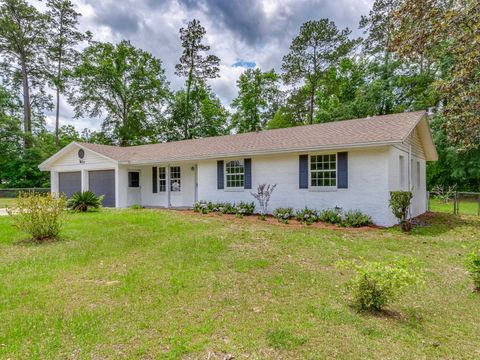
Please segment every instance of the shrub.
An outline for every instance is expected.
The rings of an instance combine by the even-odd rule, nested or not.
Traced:
[[[316,210],[306,207],[296,212],[295,216],[297,220],[308,225],[318,221],[319,217],[318,218],[318,213]]]
[[[342,220],[340,224],[341,226],[348,227],[359,227],[368,225],[372,223],[372,220],[370,216],[362,213],[360,210],[349,210],[351,211],[344,212],[342,216]]]
[[[40,241],[57,238],[61,228],[66,201],[63,195],[57,197],[50,193],[45,194],[33,193],[28,193],[20,192],[14,207],[7,209],[7,211],[13,218],[15,226],[22,231],[31,235],[33,240]]]
[[[260,212],[262,220],[266,218],[265,217],[268,212],[268,204],[270,200],[270,198],[273,192],[276,187],[276,184],[270,185],[272,184],[260,184],[257,189],[256,193],[251,192],[251,194],[259,203]]]
[[[220,211],[224,214],[237,214],[237,208],[234,203],[224,202],[226,203],[222,203],[222,211]]]
[[[340,262],[336,265],[340,268],[355,270],[355,274],[347,284],[347,288],[351,291],[355,303],[361,310],[380,311],[386,305],[396,299],[402,290],[407,287],[420,284],[422,280],[422,274],[414,271],[409,267],[409,263],[405,260],[397,260],[388,263],[372,262]]]
[[[135,205],[131,205],[130,208],[135,210],[142,209],[143,209],[143,206],[142,206],[138,204],[133,204]]]
[[[319,220],[325,222],[333,224],[340,224],[342,221],[341,213],[341,209],[342,208],[336,207],[332,209],[326,209],[319,212],[318,216]]]
[[[277,208],[273,213],[273,214],[278,220],[279,221],[284,223],[287,224],[289,219],[290,219],[294,217],[294,213],[292,208],[290,207],[286,208]]]
[[[471,277],[472,277],[475,288],[475,290],[480,291],[480,253],[477,253],[473,252],[468,256],[467,261],[467,269]]]
[[[89,191],[85,191],[83,192],[78,192],[73,194],[68,200],[66,204],[68,209],[81,212],[86,212],[90,208],[98,209],[101,205],[104,196],[96,196],[93,192]]]
[[[241,201],[237,206],[236,204],[236,212],[237,214],[246,215],[252,215],[255,209],[255,205],[254,202],[245,202]]]
[[[206,201],[202,200],[200,200],[193,205],[193,209],[196,213],[197,212],[204,214],[208,214],[210,212],[208,203]]]
[[[402,231],[407,232],[411,231],[411,223],[408,217],[408,212],[411,202],[412,196],[412,192],[408,191],[391,191],[390,196],[389,205],[393,213],[400,223]]]

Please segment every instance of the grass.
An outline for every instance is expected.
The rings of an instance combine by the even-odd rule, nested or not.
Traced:
[[[9,206],[13,206],[15,204],[16,198],[0,198],[0,208],[5,208]]]
[[[430,200],[430,210],[434,212],[441,212],[453,214],[454,203],[452,199],[452,201],[446,203],[443,201],[432,197]],[[467,215],[478,215],[478,209],[479,205],[477,201],[461,199],[459,206],[459,213]]]
[[[480,246],[480,218],[439,213],[426,218],[427,226],[416,228],[411,235],[403,235],[398,229],[358,230],[335,230],[267,224],[263,222],[186,214],[181,212],[142,209],[69,214],[60,241],[37,245],[22,242],[27,237],[13,228],[10,217],[0,217],[0,358],[25,359],[67,358],[85,359],[188,358],[223,358],[229,353],[238,358],[286,359],[295,358],[480,358],[480,294],[472,292],[472,285],[464,267],[466,255]],[[351,274],[337,270],[334,264],[340,259],[361,258],[380,261],[400,257],[416,258],[426,271],[426,285],[418,290],[408,290],[382,314],[359,313],[351,306],[343,286]]]

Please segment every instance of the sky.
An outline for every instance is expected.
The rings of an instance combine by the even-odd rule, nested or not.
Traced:
[[[328,18],[334,21],[339,28],[348,27],[356,38],[363,33],[357,28],[361,15],[366,15],[371,8],[373,0],[186,0],[72,0],[81,14],[80,23],[80,31],[90,30],[93,34],[94,40],[116,43],[124,39],[130,40],[133,45],[149,52],[162,61],[171,90],[179,90],[185,81],[174,74],[174,67],[182,52],[179,36],[179,29],[196,17],[206,29],[205,43],[211,47],[211,53],[220,57],[220,78],[209,80],[211,86],[226,108],[237,95],[236,82],[242,72],[248,67],[259,67],[265,71],[273,68],[279,72],[281,67],[282,57],[287,53],[292,38],[296,36],[302,23],[309,20]],[[87,128],[97,131],[100,127],[100,119],[74,119],[71,107],[63,100],[61,106],[61,124],[73,124],[78,131]],[[47,114],[47,126],[51,128],[54,122],[54,112]]]

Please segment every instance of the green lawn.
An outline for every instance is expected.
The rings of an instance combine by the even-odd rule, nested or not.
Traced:
[[[474,249],[480,249],[480,218],[439,214],[429,216],[429,225],[415,229],[413,235],[403,235],[397,229],[363,230],[328,230],[301,226],[270,225],[259,221],[151,210],[105,211],[68,215],[62,241],[39,245],[24,243],[25,235],[12,228],[10,217],[0,217],[0,358],[23,359],[90,359],[221,358],[225,354],[233,354],[236,359],[283,358],[403,359],[408,358],[480,358],[480,294],[474,292],[464,268],[465,256]],[[358,313],[349,303],[343,285],[350,275],[335,268],[338,259],[356,259],[361,257],[380,261],[400,257],[417,258],[426,272],[426,285],[418,290],[409,290],[383,314]]]
[[[15,202],[16,198],[0,198],[0,208],[5,208],[9,206],[13,206]]]
[[[446,203],[440,200],[431,197],[430,202],[430,211],[437,212],[443,212],[453,214],[454,203],[452,199],[452,201]],[[459,213],[467,215],[478,215],[478,202],[474,201],[461,200],[459,206]]]

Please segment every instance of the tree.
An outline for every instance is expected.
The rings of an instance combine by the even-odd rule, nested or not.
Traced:
[[[0,9],[0,53],[2,57],[0,65],[9,83],[15,88],[20,85],[23,97],[23,120],[24,142],[26,147],[31,146],[32,121],[32,106],[43,109],[49,106],[49,99],[45,95],[43,81],[45,74],[45,60],[44,51],[46,44],[46,16],[23,0],[3,0]],[[33,89],[37,89],[38,93],[36,98],[32,96]]]
[[[308,21],[301,26],[299,35],[293,39],[290,48],[290,52],[283,58],[282,69],[284,72],[284,79],[287,84],[295,84],[302,80],[309,86],[309,121],[312,125],[314,116],[314,98],[320,81],[326,70],[351,51],[357,41],[347,38],[351,32],[348,28],[340,31],[333,22],[326,19],[322,19],[317,21]]]
[[[248,69],[243,72],[237,82],[238,92],[238,96],[232,101],[232,108],[237,109],[233,117],[233,125],[239,133],[256,131],[264,127],[268,120],[272,118],[279,106],[280,99],[279,98],[281,93],[278,86],[280,78],[273,69],[264,73],[258,68],[254,69]]]
[[[77,31],[78,23],[78,19],[81,14],[75,11],[74,6],[70,0],[48,0],[46,5],[48,9],[47,13],[48,19],[48,47],[47,47],[49,62],[52,64],[49,73],[51,81],[55,89],[56,104],[55,125],[55,144],[59,146],[59,136],[60,96],[65,90],[66,84],[66,73],[74,67],[78,52],[75,47],[80,42],[88,38],[88,34],[86,35]]]
[[[442,105],[438,108],[444,114],[445,121],[442,126],[446,129],[449,139],[458,145],[467,149],[479,148],[480,140],[480,72],[480,47],[477,36],[480,32],[480,3],[476,0],[406,0],[395,14],[395,31],[391,47],[394,52],[403,59],[419,59],[423,62],[434,63],[439,74],[434,84],[439,93]]]
[[[212,92],[209,88],[202,84],[193,88],[190,94],[190,100],[191,104],[187,111],[185,98],[188,96],[184,89],[176,92],[171,102],[170,107],[168,121],[166,121],[166,128],[162,132],[167,135],[165,140],[170,141],[181,140],[205,137],[223,135],[228,133],[227,121],[229,114],[227,110],[222,106],[220,100]]]
[[[267,124],[267,129],[282,128],[301,125],[308,123],[309,103],[309,96],[310,92],[308,84],[298,88],[292,89],[286,93],[287,95],[286,99],[275,113],[273,117]]]
[[[74,105],[75,117],[85,116],[97,117],[105,113],[105,117],[102,123],[103,130],[112,136],[114,142],[122,146],[141,144],[147,141],[157,125],[158,107],[162,104],[166,106],[169,93],[161,61],[145,51],[135,48],[127,41],[123,41],[117,44],[93,42],[81,55],[80,63],[75,69],[73,74],[78,89],[70,95],[70,101]]]
[[[180,37],[182,44],[183,52],[180,58],[180,63],[175,66],[175,74],[182,77],[186,77],[186,91],[184,116],[191,116],[191,95],[192,87],[201,86],[206,81],[204,80],[218,77],[220,59],[216,56],[211,54],[207,55],[202,54],[210,50],[210,46],[202,44],[202,40],[206,33],[205,29],[198,20],[194,19],[188,23],[186,28],[180,28]],[[186,128],[182,131],[188,138],[192,138],[189,134],[190,129]],[[189,122],[185,120],[185,125]]]

